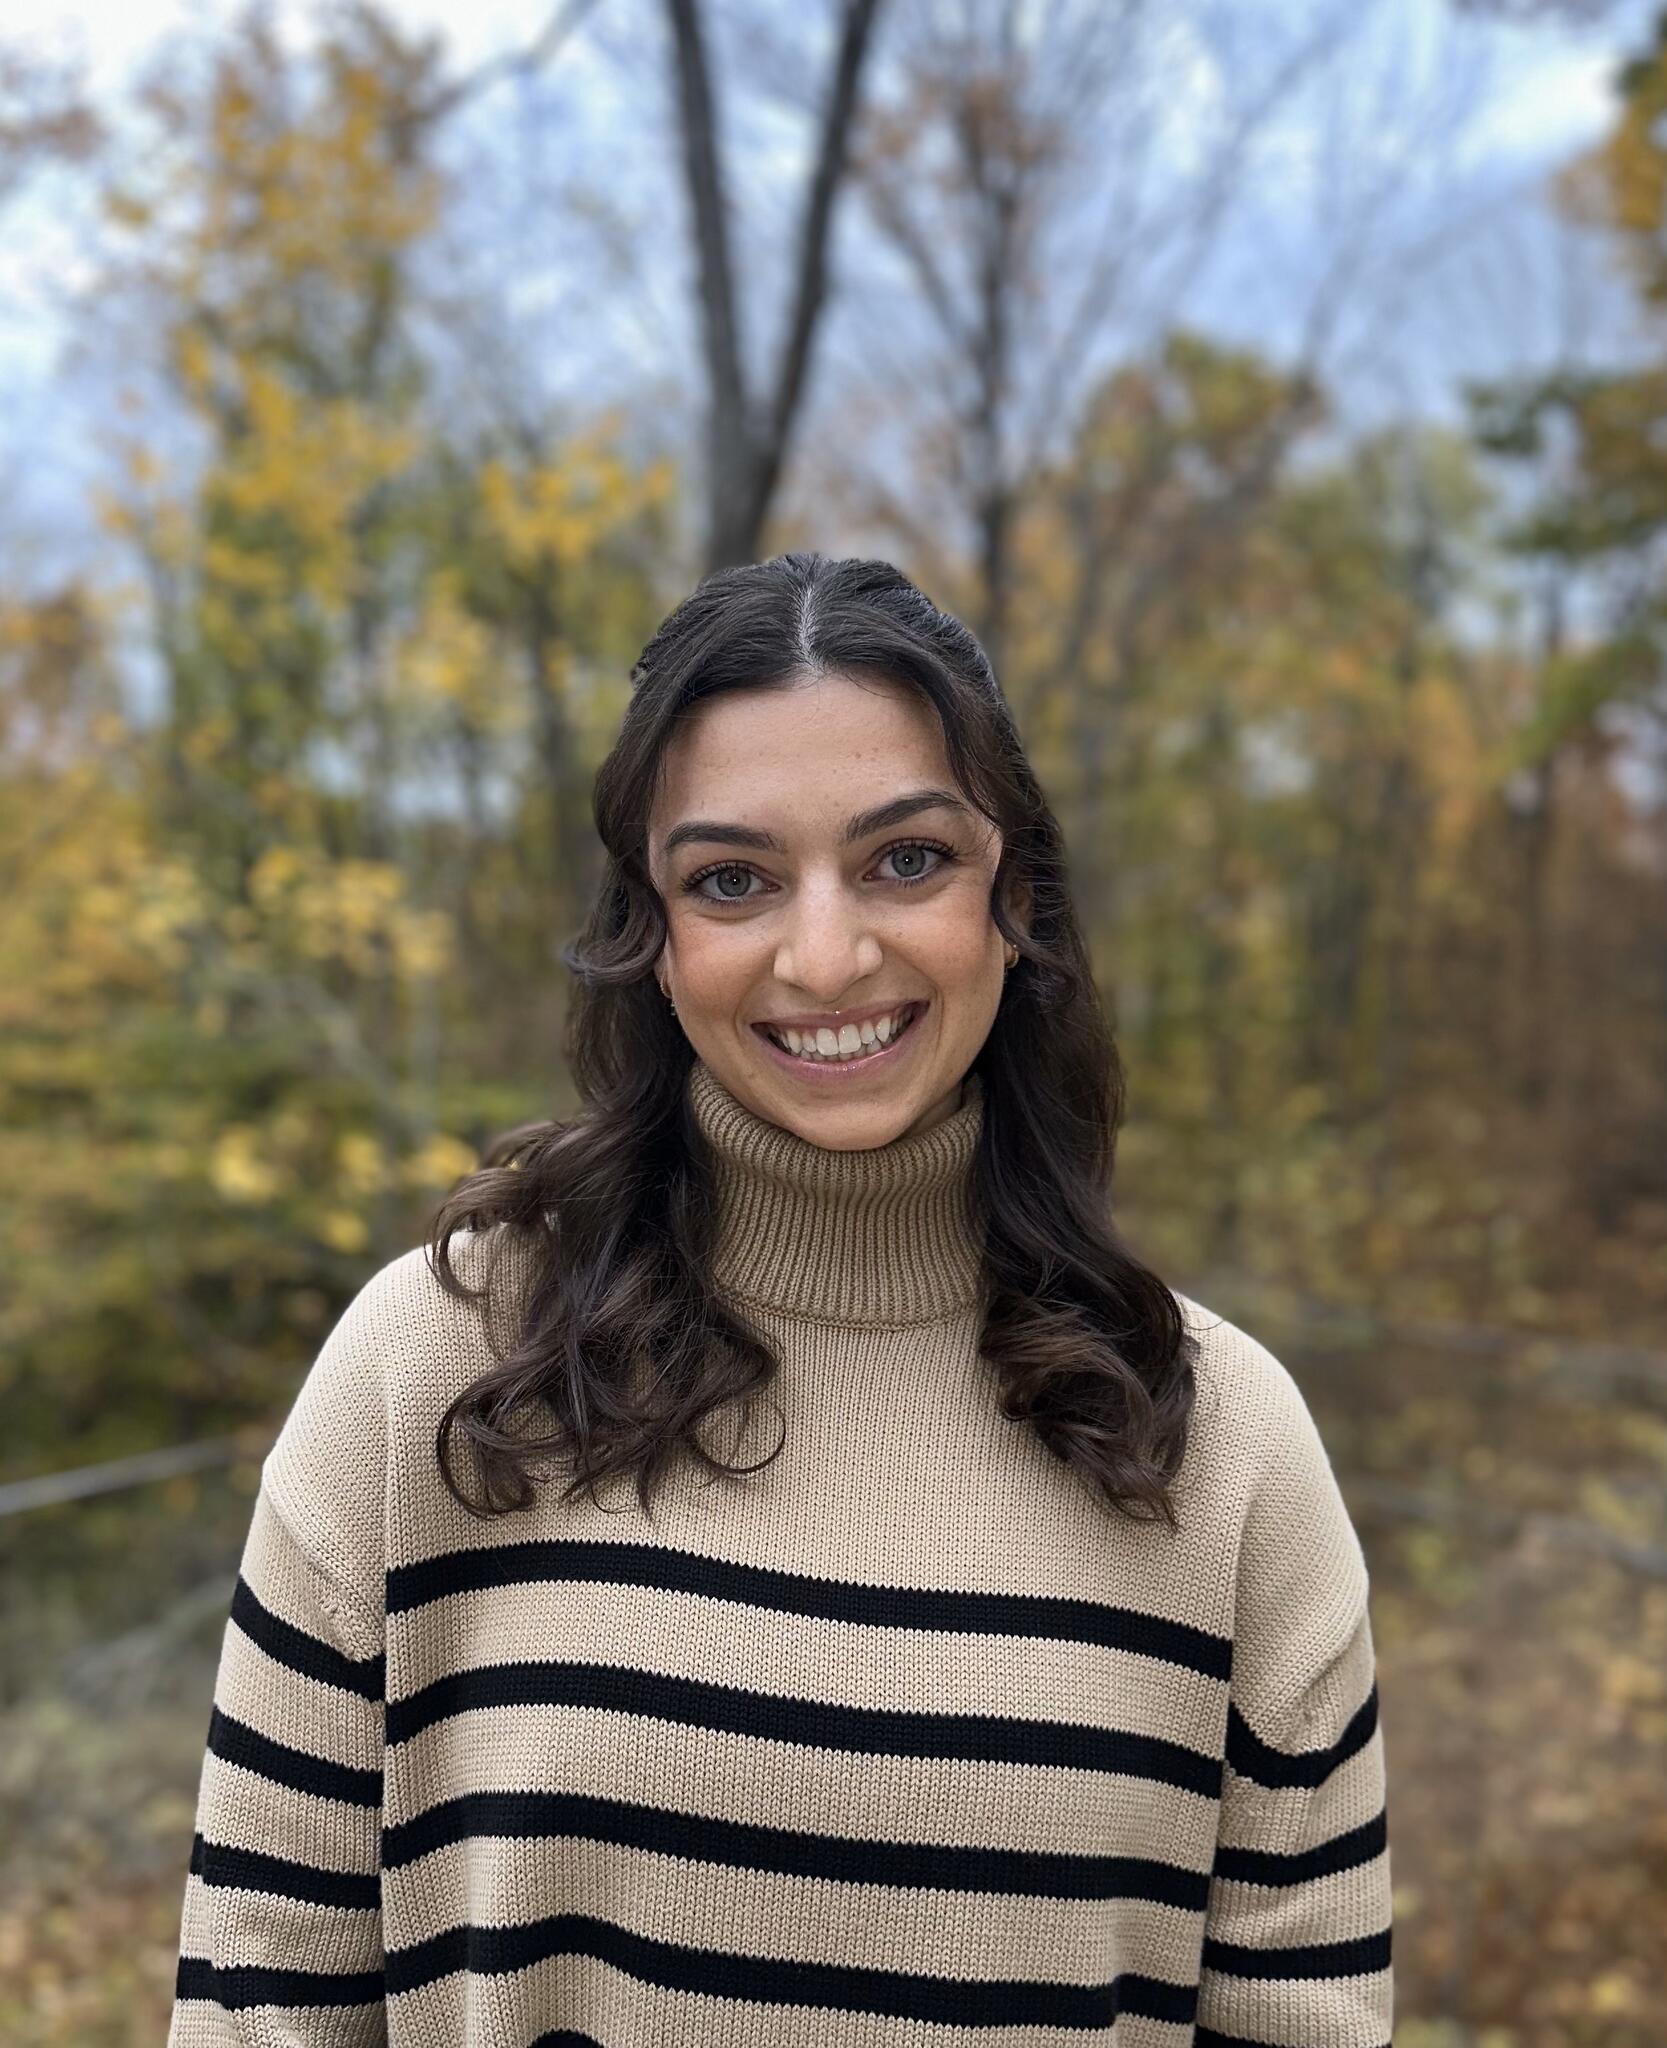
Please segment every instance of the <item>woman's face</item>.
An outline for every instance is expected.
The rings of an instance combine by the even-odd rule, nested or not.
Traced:
[[[935,713],[906,686],[834,675],[800,679],[789,688],[724,692],[696,706],[669,746],[650,826],[650,873],[664,904],[669,933],[658,973],[692,1047],[734,1097],[761,1117],[828,1149],[869,1149],[936,1124],[958,1108],[962,1080],[988,1033],[1002,993],[1006,945],[988,910],[1001,837],[955,788]],[[775,1045],[764,1026],[812,1046],[859,1045],[855,1058],[809,1060]],[[889,1026],[915,1011],[898,1036]]]

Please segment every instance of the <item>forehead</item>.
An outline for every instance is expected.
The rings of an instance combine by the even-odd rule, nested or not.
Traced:
[[[849,813],[907,783],[954,786],[940,727],[932,707],[908,686],[867,678],[826,676],[797,681],[791,687],[724,692],[695,706],[667,745],[651,825],[654,835],[690,815],[760,822],[767,811],[787,830],[841,824]]]

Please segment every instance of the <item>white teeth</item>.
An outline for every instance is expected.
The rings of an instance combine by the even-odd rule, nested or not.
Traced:
[[[797,1056],[808,1060],[827,1059],[842,1063],[879,1051],[898,1035],[909,1006],[873,1023],[841,1026],[837,1033],[829,1027],[820,1027],[812,1033],[789,1027],[770,1033],[776,1042]]]

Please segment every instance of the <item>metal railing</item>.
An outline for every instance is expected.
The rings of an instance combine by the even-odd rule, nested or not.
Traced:
[[[0,1484],[0,1519],[45,1506],[57,1505],[264,1455],[275,1439],[277,1429],[265,1427],[179,1445],[159,1448],[96,1465],[64,1470]]]

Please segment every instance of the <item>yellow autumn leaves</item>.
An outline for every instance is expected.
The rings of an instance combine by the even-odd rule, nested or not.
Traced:
[[[339,961],[356,973],[372,974],[388,968],[402,979],[434,979],[451,964],[453,927],[447,912],[415,907],[406,900],[407,878],[392,864],[357,858],[333,861],[318,848],[279,844],[262,854],[248,875],[250,902],[267,918],[264,945],[281,944],[313,962]]]
[[[206,1167],[215,1192],[226,1202],[244,1208],[262,1208],[308,1192],[308,1226],[321,1242],[346,1256],[364,1252],[371,1242],[364,1206],[371,1197],[395,1191],[414,1197],[434,1195],[476,1166],[476,1153],[460,1140],[437,1132],[401,1158],[392,1157],[379,1137],[365,1130],[342,1131],[328,1150],[334,1176],[326,1189],[316,1187],[317,1129],[310,1118],[290,1108],[262,1126],[243,1123],[226,1126],[216,1133]]]

